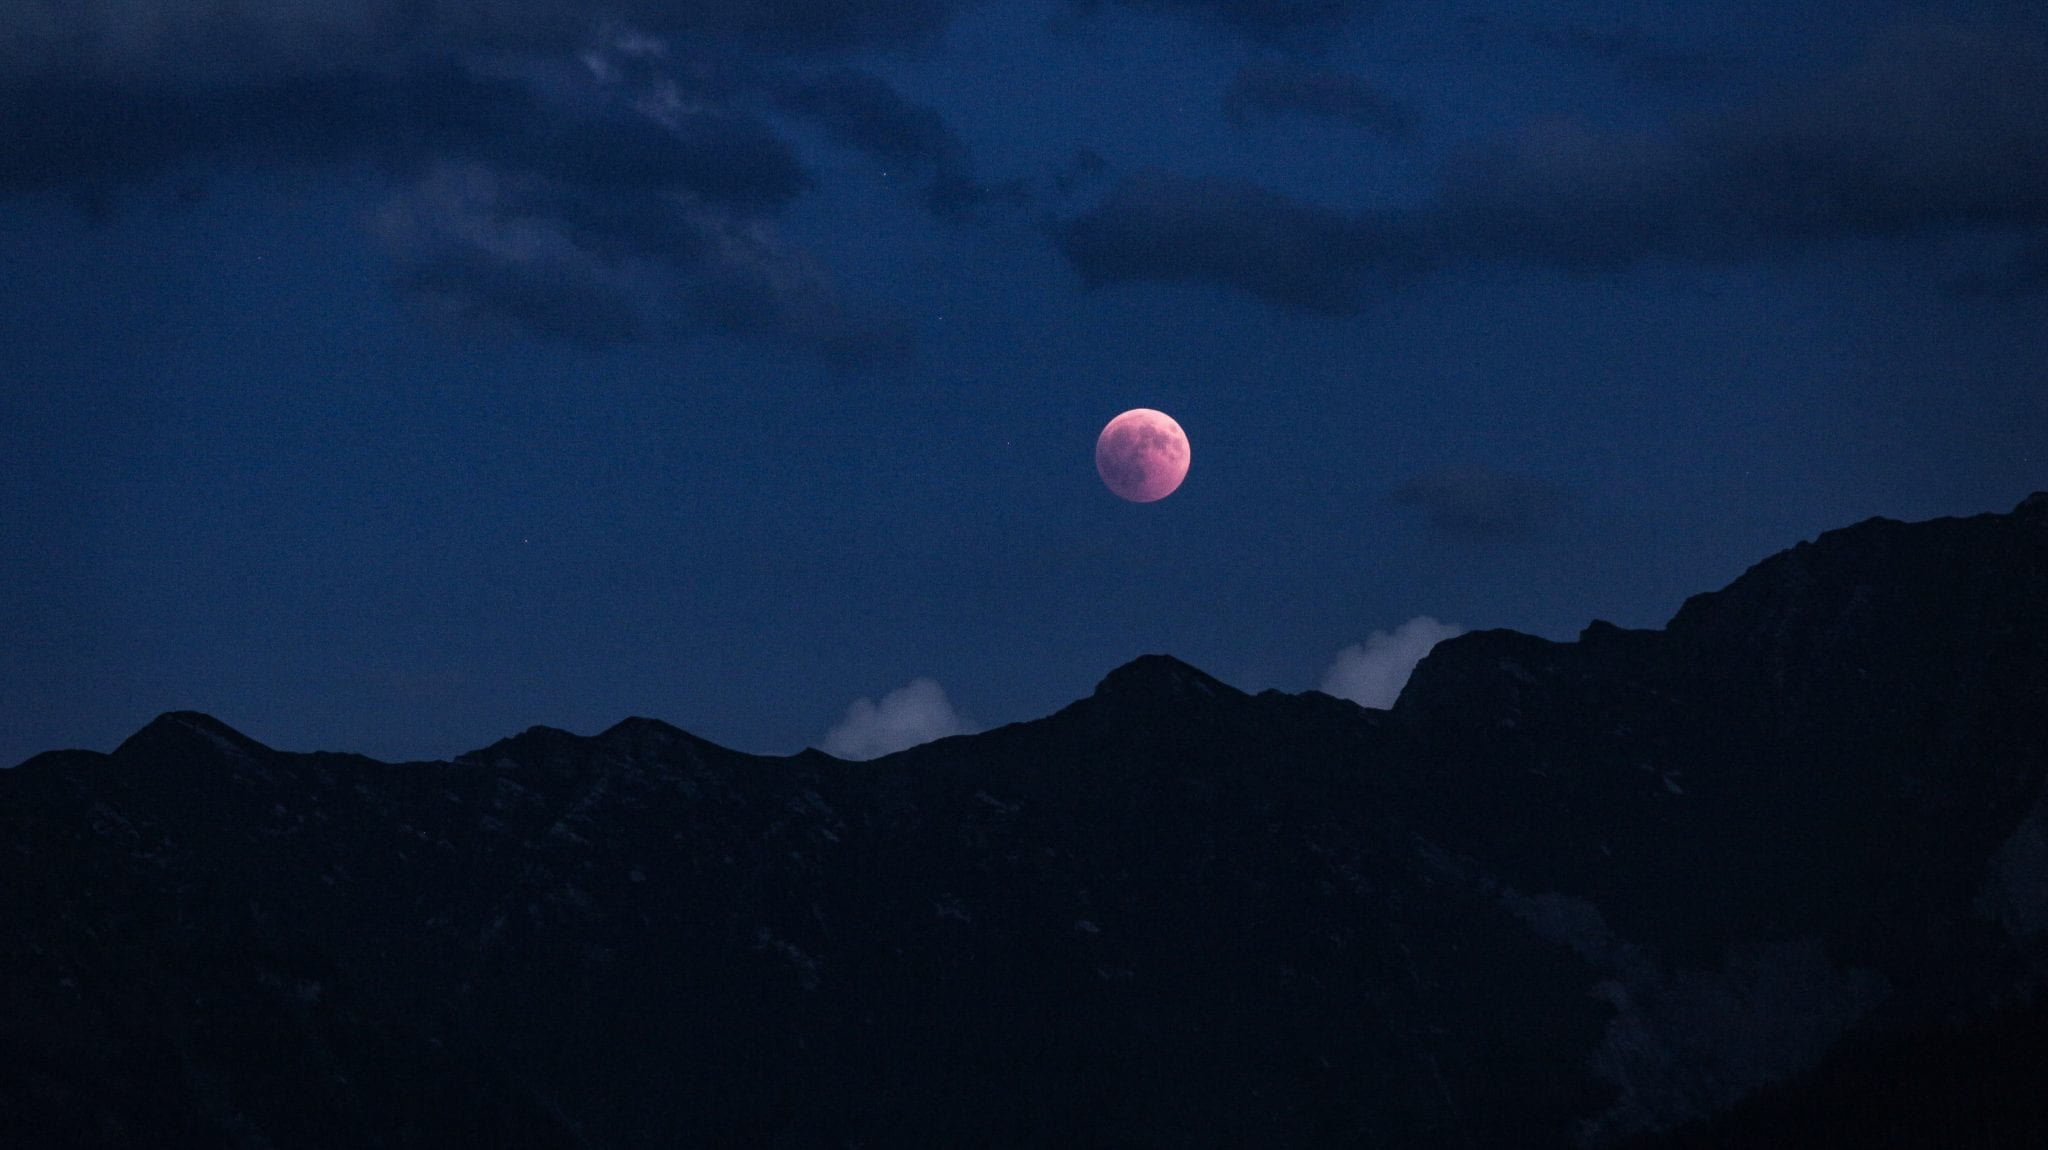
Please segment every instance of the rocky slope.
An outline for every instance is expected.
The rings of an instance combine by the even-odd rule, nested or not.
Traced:
[[[1872,519],[1767,559],[1723,591],[1693,598],[1661,632],[1593,625],[1573,644],[1489,631],[1442,643],[1388,713],[1317,695],[1247,695],[1168,657],[1139,658],[1057,715],[868,762],[746,756],[640,718],[588,738],[539,727],[447,763],[273,751],[198,713],[165,714],[110,754],[54,751],[0,776],[0,1144],[221,1146],[1602,1145],[1742,1119],[1856,1049],[1986,1016],[2025,1019],[2048,962],[2048,495],[2008,513],[1912,524]]]

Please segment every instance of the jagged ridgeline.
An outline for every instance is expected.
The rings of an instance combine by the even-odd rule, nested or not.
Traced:
[[[2042,1144],[2043,1012],[2031,1002],[2048,969],[2048,495],[2009,513],[1911,524],[1872,519],[1770,558],[1652,632],[1594,624],[1573,644],[1494,630],[1443,642],[1387,713],[1318,695],[1245,694],[1169,657],[1139,658],[1058,714],[865,762],[748,756],[638,718],[589,738],[540,727],[446,763],[274,751],[199,713],[165,714],[111,753],[50,752],[0,775],[0,1144],[11,1146],[1483,1146],[1822,1144]]]

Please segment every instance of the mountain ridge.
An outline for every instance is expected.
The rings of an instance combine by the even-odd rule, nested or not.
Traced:
[[[1650,631],[1593,622],[1570,643],[1493,630],[1439,643],[1388,712],[1312,692],[1247,694],[1167,655],[1135,658],[1057,713],[863,762],[733,752],[654,719],[629,718],[589,736],[538,726],[441,763],[274,750],[198,712],[167,712],[109,753],[47,752],[0,776],[0,1138],[58,1145],[384,1145],[1208,1145],[1601,1146],[1702,1128],[1852,1050],[2000,1010],[2048,984],[2048,540],[2048,496],[2009,513],[1911,524],[1870,520],[1773,556]]]
[[[2024,497],[2011,512],[1939,518],[1915,524],[1879,515],[1819,534],[1814,540],[1802,541],[1749,567],[1726,588],[1690,595],[1662,628],[1623,628],[1597,617],[1588,623],[1576,640],[1549,640],[1505,627],[1470,631],[1438,643],[1423,660],[1464,650],[1477,643],[1501,644],[1512,651],[1528,652],[1587,645],[1649,642],[1708,626],[1704,621],[1727,596],[1778,572],[1778,567],[1819,550],[1823,552],[1878,531],[1948,524],[1979,524],[2009,521],[2048,523],[2048,490]],[[1156,653],[1138,656],[1110,670],[1080,702],[1096,699],[1131,702],[1210,697],[1247,699],[1256,697],[1172,655]],[[810,747],[790,755],[757,754],[724,747],[659,719],[629,715],[594,735],[580,736],[561,728],[539,724],[479,748],[436,761],[460,762],[477,759],[501,744],[530,735],[604,740],[628,732],[647,730],[682,736],[719,750],[765,760],[784,760],[822,751]],[[122,743],[123,748],[136,739],[191,731],[218,736],[247,749],[276,751],[214,716],[193,709],[161,713]],[[1260,692],[1298,697],[1324,694],[1314,688],[1299,692]],[[1392,710],[1403,709],[1398,698]]]

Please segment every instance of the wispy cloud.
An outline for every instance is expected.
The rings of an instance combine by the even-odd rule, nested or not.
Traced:
[[[530,334],[592,347],[704,331],[752,337],[802,348],[840,367],[895,361],[910,354],[909,327],[888,312],[845,296],[827,270],[781,236],[773,221],[756,212],[675,191],[631,194],[478,164],[444,165],[389,199],[376,225],[394,264],[400,296],[420,314],[461,335]]]

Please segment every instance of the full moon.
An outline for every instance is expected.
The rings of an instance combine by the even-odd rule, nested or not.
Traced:
[[[1161,411],[1139,407],[1116,416],[1101,430],[1094,455],[1099,475],[1112,492],[1126,500],[1140,503],[1158,501],[1175,491],[1188,473],[1191,454],[1189,442],[1179,423]]]

